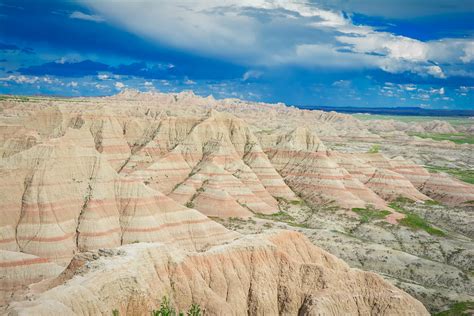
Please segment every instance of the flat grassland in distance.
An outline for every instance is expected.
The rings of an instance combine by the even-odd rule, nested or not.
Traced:
[[[395,120],[408,123],[424,122],[429,121],[436,120],[440,120],[449,122],[452,126],[469,125],[474,124],[474,119],[469,118],[465,117],[451,117],[447,116],[443,117],[429,116],[406,116],[388,115],[354,114],[353,116],[361,120]],[[440,134],[436,133],[407,133],[412,136],[417,136],[421,138],[430,138],[439,141],[448,140],[458,144],[474,144],[474,136],[469,134],[461,133],[444,133]]]
[[[474,136],[472,135],[467,134],[463,133],[444,133],[440,134],[434,133],[407,133],[412,136],[417,136],[421,138],[430,138],[437,141],[448,140],[458,144],[474,144]]]
[[[474,119],[466,117],[450,117],[446,116],[442,117],[430,116],[408,116],[368,114],[353,114],[353,116],[361,120],[396,120],[408,123],[425,122],[435,120],[443,120],[449,122],[452,126],[469,125],[474,124]],[[409,135],[424,138],[430,138],[437,141],[449,140],[457,144],[474,144],[474,135],[462,133],[445,133],[441,134],[437,133],[408,133]],[[431,172],[445,172],[465,182],[474,184],[474,170],[468,169],[454,168],[430,165],[427,165],[426,168]]]
[[[361,120],[393,120],[400,121],[408,123],[413,122],[423,122],[437,120],[447,121],[452,125],[468,125],[474,123],[474,119],[466,117],[444,116],[414,116],[392,115],[368,114],[351,114],[355,117]]]

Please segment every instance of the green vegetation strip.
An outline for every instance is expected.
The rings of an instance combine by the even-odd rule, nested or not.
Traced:
[[[365,208],[353,208],[352,211],[356,213],[360,216],[360,219],[361,223],[367,223],[371,221],[379,219],[384,219],[388,214],[389,216],[390,212],[385,210],[380,210]]]
[[[388,204],[391,208],[401,213],[405,214],[405,218],[399,220],[399,224],[410,228],[416,230],[423,230],[431,235],[440,236],[444,236],[446,235],[443,231],[433,227],[424,219],[418,215],[409,211],[405,210],[403,206],[408,203],[414,203],[408,199],[400,198]]]
[[[381,115],[373,114],[369,115],[363,114],[353,114],[351,115],[361,120],[392,120],[410,123],[413,122],[426,122],[436,120],[448,121],[451,125],[459,126],[457,125],[468,125],[472,124],[472,120],[467,117],[438,116],[417,116],[385,115]]]
[[[431,133],[409,133],[409,135],[414,136],[416,136],[422,138],[429,138],[438,141],[448,140],[458,144],[474,144],[474,136],[472,135],[461,133],[447,133],[443,134]]]
[[[474,302],[460,302],[450,305],[450,309],[439,313],[434,314],[434,316],[468,316],[473,314],[474,310]]]
[[[267,215],[267,214],[256,213],[255,216],[259,218],[271,220],[276,221],[283,222],[291,226],[303,228],[309,228],[309,226],[308,225],[304,223],[300,223],[296,222],[295,218],[283,211],[279,211],[278,213],[271,214]]]
[[[422,218],[416,214],[408,212],[405,212],[405,218],[401,219],[399,222],[400,224],[411,228],[416,230],[417,229],[425,230],[428,233],[432,235],[441,236],[445,236],[444,232],[431,226]]]
[[[458,168],[442,167],[429,165],[425,167],[431,172],[437,173],[438,172],[444,172],[449,174],[467,183],[474,184],[474,170],[472,169],[462,169]]]

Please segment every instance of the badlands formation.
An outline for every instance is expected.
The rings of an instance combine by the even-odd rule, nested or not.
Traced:
[[[474,204],[474,185],[424,167],[433,165],[468,170],[474,166],[473,145],[410,137],[412,131],[433,133],[472,132],[473,126],[456,128],[443,120],[417,124],[390,121],[361,121],[347,115],[330,112],[301,110],[281,104],[252,103],[234,99],[201,98],[189,92],[174,94],[144,93],[127,90],[113,97],[64,99],[44,98],[17,99],[3,98],[0,109],[0,281],[0,312],[9,315],[110,315],[115,309],[121,315],[146,315],[158,307],[163,296],[167,296],[178,310],[187,310],[191,304],[197,304],[209,315],[425,315],[448,308],[450,304],[474,300]]]

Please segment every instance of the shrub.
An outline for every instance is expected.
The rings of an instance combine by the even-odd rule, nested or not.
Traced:
[[[177,312],[175,308],[170,304],[170,300],[165,296],[164,296],[160,305],[160,309],[158,310],[153,310],[151,313],[152,316],[184,316],[184,312]],[[199,316],[203,315],[201,308],[198,304],[193,303],[190,307],[186,314],[188,316]]]
[[[200,316],[201,314],[201,309],[199,305],[194,303],[193,303],[187,313],[188,316]]]
[[[368,151],[368,153],[378,153],[380,149],[380,145],[376,144],[372,146]]]

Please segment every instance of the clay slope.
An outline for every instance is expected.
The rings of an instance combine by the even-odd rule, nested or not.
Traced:
[[[388,315],[429,315],[422,304],[383,280],[375,274],[349,268],[344,262],[314,246],[304,237],[298,233],[272,231],[261,235],[245,236],[226,245],[213,247],[204,252],[186,252],[160,244],[140,244],[124,246],[116,250],[81,254],[76,256],[63,274],[49,283],[50,289],[44,290],[45,284],[33,288],[31,301],[12,303],[7,313],[12,315],[23,314],[48,315],[52,313],[73,315],[94,314],[111,314],[115,308],[123,315],[147,314],[159,304],[158,298],[166,293],[179,310],[185,310],[193,303],[198,303],[207,315],[241,315],[245,314],[260,315],[361,315],[365,314]]]
[[[250,216],[252,212],[268,214],[278,212],[278,206],[274,196],[291,199],[296,196],[287,186],[261,149],[257,139],[243,121],[230,115],[210,111],[203,119],[192,122],[188,119],[164,119],[151,141],[130,159],[129,165],[144,165],[143,153],[162,153],[157,155],[152,154],[154,162],[146,168],[132,172],[133,168],[126,166],[130,178],[142,181],[168,195],[184,205],[192,205],[206,215],[226,217],[233,216]],[[181,139],[172,141],[174,146],[160,144],[169,143],[171,136],[176,134],[176,129],[182,124],[188,127],[181,135]],[[168,148],[168,151],[157,148]]]
[[[386,201],[391,201],[401,196],[416,200],[425,200],[430,199],[415,188],[410,181],[403,176],[390,170],[391,166],[385,157],[375,154],[362,155],[358,154],[344,154],[327,150],[322,142],[306,128],[298,128],[289,133],[275,137],[262,136],[262,141],[265,145],[265,151],[275,166],[294,190],[302,194],[304,198],[316,204],[334,202],[338,205],[346,208],[363,207],[369,204],[381,209],[388,209]]]
[[[137,241],[149,241],[173,242],[190,249],[197,249],[212,242],[213,238],[218,237],[222,240],[233,237],[230,233],[198,212],[180,205],[171,199],[139,182],[119,176],[104,156],[96,152],[90,131],[69,129],[64,137],[56,138],[4,159],[0,164],[0,171],[3,181],[0,193],[1,209],[0,231],[1,235],[0,248],[11,251],[19,251],[45,258],[63,265],[68,263],[75,252],[108,247],[113,247]]]

